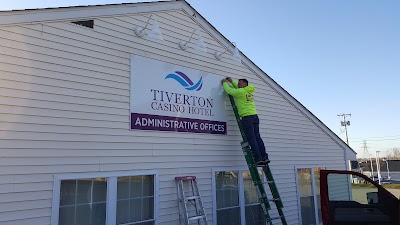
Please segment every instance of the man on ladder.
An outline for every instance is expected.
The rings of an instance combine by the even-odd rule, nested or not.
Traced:
[[[229,95],[233,96],[237,105],[239,115],[241,118],[242,125],[254,156],[254,158],[257,163],[257,165],[262,166],[268,164],[270,161],[266,152],[264,143],[260,135],[259,130],[259,120],[256,109],[254,99],[254,86],[248,84],[248,81],[245,79],[239,79],[238,82],[233,81],[229,76],[221,81],[224,89]],[[229,83],[234,87],[230,87]]]
[[[229,98],[232,105],[233,110],[242,138],[241,146],[258,196],[266,221],[268,225],[273,225],[273,220],[280,219],[283,225],[287,225],[287,223],[283,211],[283,204],[279,194],[279,192],[268,163],[270,162],[268,155],[265,151],[265,147],[259,133],[259,121],[255,107],[254,98],[254,87],[248,84],[247,79],[239,79],[238,83],[231,81],[233,80],[229,77],[221,81],[225,91],[229,94]],[[258,170],[257,166],[262,166],[265,175],[273,198],[269,200]],[[275,203],[279,216],[272,218],[268,211],[271,210],[270,201]],[[230,87],[228,83],[231,83],[234,88]]]

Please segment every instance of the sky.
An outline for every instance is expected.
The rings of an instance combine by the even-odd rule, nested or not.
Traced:
[[[317,117],[336,134],[346,142],[345,128],[340,126],[341,118],[338,114],[352,114],[345,119],[350,121],[348,128],[349,145],[358,153],[357,157],[364,157],[364,139],[369,153],[376,157],[376,151],[381,151],[380,156],[385,156],[388,149],[400,147],[400,4],[400,0],[338,0],[332,1],[310,0],[297,1],[293,0],[257,0],[249,1],[227,0],[187,0],[195,9],[229,40],[236,43],[240,51],[244,54]],[[138,1],[95,0],[43,0],[39,1],[25,0],[14,0],[0,2],[0,10],[21,9],[137,2]]]

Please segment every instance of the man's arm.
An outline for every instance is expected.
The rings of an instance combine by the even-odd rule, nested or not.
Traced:
[[[224,82],[223,85],[224,90],[230,95],[235,96],[233,97],[241,95],[244,90],[245,89],[239,88],[241,89],[237,88],[234,88],[230,87],[228,83],[226,82]]]
[[[227,77],[226,80],[232,84],[234,88],[236,88],[237,90],[238,86],[237,82],[233,81],[234,80],[230,77]]]

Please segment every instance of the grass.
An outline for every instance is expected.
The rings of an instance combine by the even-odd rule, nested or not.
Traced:
[[[368,204],[367,193],[372,192],[377,192],[377,188],[371,184],[363,184],[363,186],[353,186],[352,191],[352,200],[355,201],[356,201],[362,204]]]
[[[384,187],[386,189],[400,189],[400,184],[384,184],[380,186]],[[352,183],[352,186],[355,187],[366,187],[371,188],[375,187],[374,185],[369,183],[370,184],[358,184]]]
[[[392,189],[400,189],[400,184],[383,184],[382,186],[387,189],[389,188]]]

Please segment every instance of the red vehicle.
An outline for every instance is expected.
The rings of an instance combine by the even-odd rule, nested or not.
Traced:
[[[324,225],[400,225],[400,200],[387,190],[366,176],[356,172],[350,171],[320,170],[320,187],[321,207],[322,219]]]

